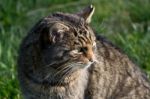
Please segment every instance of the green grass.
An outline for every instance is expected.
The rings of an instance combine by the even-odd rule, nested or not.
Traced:
[[[0,0],[0,99],[21,99],[21,94],[19,90],[17,76],[16,68],[16,64],[18,52],[19,45],[22,39],[27,33],[32,26],[41,18],[48,15],[53,12],[57,11],[68,12],[73,12],[78,11],[85,6],[89,4],[89,1],[85,0],[29,0]],[[143,26],[142,22],[145,22],[145,17],[146,15],[146,21],[150,22],[150,16],[147,15],[146,11],[150,12],[149,11],[149,6],[147,2],[147,8],[140,4],[140,10],[142,13],[141,15],[135,11],[139,11],[138,7],[139,5],[132,0],[132,2],[128,1],[118,0],[93,0],[92,3],[96,6],[96,10],[91,24],[94,29],[102,35],[106,37],[118,46],[126,53],[127,53],[130,58],[144,70],[150,75],[150,50],[149,52],[150,46],[150,29],[146,33],[142,31]],[[134,3],[134,9],[129,5]],[[139,22],[137,17],[140,17]],[[136,24],[134,19],[137,19]],[[143,13],[145,11],[144,15]],[[137,14],[133,15],[135,13]],[[141,1],[143,0],[138,0]]]

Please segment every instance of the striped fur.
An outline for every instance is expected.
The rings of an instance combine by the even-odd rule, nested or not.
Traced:
[[[18,59],[18,76],[22,92],[25,99],[150,99],[150,85],[148,80],[143,72],[122,52],[112,44],[105,39],[100,36],[95,35],[95,34],[89,25],[90,20],[86,14],[86,18],[80,15],[84,14],[71,14],[59,13],[55,13],[40,20],[31,30],[22,42],[20,49],[20,53]],[[93,15],[93,8],[90,7],[90,11]]]

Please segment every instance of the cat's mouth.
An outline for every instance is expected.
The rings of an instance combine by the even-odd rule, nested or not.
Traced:
[[[85,69],[89,69],[87,68],[92,67],[90,66],[96,63],[95,59],[94,61],[89,61],[86,63],[81,62],[77,62],[77,64],[81,64],[80,67]]]
[[[85,68],[87,69],[88,68],[93,64],[96,62],[94,61],[90,62],[89,61]]]

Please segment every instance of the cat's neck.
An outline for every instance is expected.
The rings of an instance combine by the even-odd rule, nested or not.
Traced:
[[[76,76],[77,78],[69,83],[65,86],[57,86],[51,89],[52,93],[56,92],[57,93],[57,97],[60,97],[60,99],[62,98],[63,99],[83,99],[84,95],[84,92],[87,86],[88,80],[88,73],[87,69],[84,69],[80,70],[70,76]]]

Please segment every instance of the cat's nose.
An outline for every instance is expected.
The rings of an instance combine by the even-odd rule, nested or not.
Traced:
[[[93,63],[97,62],[97,60],[95,56],[93,55],[90,59],[89,57],[89,61]]]
[[[94,62],[94,59],[92,58],[89,59],[90,62]]]
[[[95,58],[93,51],[90,51],[92,52],[88,53],[87,57],[90,62],[94,62]]]

